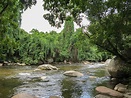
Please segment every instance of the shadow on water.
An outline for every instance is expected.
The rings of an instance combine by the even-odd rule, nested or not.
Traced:
[[[70,78],[71,79],[67,78],[64,78],[66,79],[63,79],[61,83],[62,87],[61,90],[62,88],[62,96],[65,98],[80,98],[82,90],[81,91],[81,86],[77,85],[76,81],[74,81],[74,80]]]

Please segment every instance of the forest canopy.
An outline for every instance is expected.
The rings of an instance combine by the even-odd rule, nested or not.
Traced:
[[[131,0],[86,0],[88,1],[82,0],[44,0],[43,9],[49,11],[46,15],[45,13],[44,18],[48,20],[51,25],[59,27],[63,22],[65,23],[64,28],[60,34],[54,31],[50,32],[40,32],[37,30],[33,29],[31,34],[29,34],[20,28],[21,22],[21,16],[22,12],[28,8],[31,8],[31,6],[37,4],[36,0],[0,0],[0,41],[1,39],[0,46],[0,61],[24,62],[28,64],[33,64],[49,62],[47,60],[51,58],[55,61],[62,61],[66,60],[75,62],[84,60],[99,61],[104,60],[112,56],[108,52],[119,57],[126,62],[131,63],[131,52],[130,54],[131,46],[131,34],[130,36],[131,28],[131,10],[130,8],[131,4]],[[87,28],[87,32],[82,32],[82,28],[74,31],[74,27],[73,23],[74,21],[80,25],[81,19],[82,18],[81,13],[85,14],[90,22],[90,24]],[[101,51],[97,46],[105,50],[109,52]]]
[[[90,22],[90,24],[87,28],[88,32],[87,30],[86,35],[90,38],[91,42],[115,55],[119,57],[123,60],[131,63],[131,53],[128,52],[131,50],[131,25],[131,1],[129,0],[84,0],[44,0],[44,6],[43,4],[44,9],[49,11],[49,13],[43,16],[50,22],[51,25],[56,26],[54,25],[58,26],[66,19],[67,15],[67,13],[71,15],[70,16],[74,17],[74,21],[75,21],[79,24],[80,24],[81,18],[81,13],[84,13],[87,17]],[[59,19],[59,22],[56,21],[56,19]]]

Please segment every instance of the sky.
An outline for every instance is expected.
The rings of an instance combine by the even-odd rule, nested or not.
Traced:
[[[54,31],[60,32],[63,28],[63,25],[62,27],[58,29],[54,27],[51,26],[48,21],[43,18],[43,15],[47,13],[47,11],[44,11],[43,6],[42,8],[43,0],[37,0],[37,4],[36,5],[31,7],[31,10],[29,7],[22,15],[22,17],[21,28],[28,32],[32,30],[32,29],[36,29],[40,31],[41,33],[41,31],[44,32],[49,32],[53,30]],[[86,20],[84,20],[83,24],[87,24],[89,22]],[[78,26],[75,24],[74,23],[75,28],[76,28],[80,27]]]

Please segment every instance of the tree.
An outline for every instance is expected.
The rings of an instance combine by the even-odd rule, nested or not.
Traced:
[[[60,49],[64,51],[61,51],[61,55],[65,56],[64,60],[65,59],[66,60],[73,61],[77,62],[77,59],[75,61],[75,57],[77,58],[77,54],[73,51],[77,49],[75,48],[71,39],[73,34],[74,34],[74,27],[73,18],[71,17],[67,17],[64,25],[64,29],[62,31],[62,44],[61,42],[62,46],[62,49]],[[72,55],[76,55],[74,56]]]
[[[14,58],[10,58],[13,56],[17,54],[18,53],[15,53],[17,49],[18,44],[17,43],[17,39],[20,31],[19,27],[20,29],[21,19],[21,15],[22,11],[26,9],[32,5],[34,5],[36,3],[35,0],[19,0],[21,1],[17,0],[1,0],[0,3],[0,29],[1,27],[0,32],[0,61],[9,60]]]
[[[106,50],[119,57],[124,61],[130,63],[131,63],[131,53],[128,52],[131,50],[131,34],[130,36],[131,28],[131,9],[130,11],[131,1],[129,0],[85,0],[60,0],[44,0],[44,6],[43,4],[44,9],[49,11],[51,13],[44,15],[45,19],[49,20],[49,23],[54,26],[56,23],[56,26],[60,26],[58,24],[61,24],[66,18],[69,15],[73,16],[75,21],[79,24],[80,24],[81,18],[81,13],[85,13],[85,14],[90,22],[90,26],[88,28],[88,32],[87,30],[86,35],[90,38],[91,42]],[[59,23],[58,22],[57,20],[59,20]]]

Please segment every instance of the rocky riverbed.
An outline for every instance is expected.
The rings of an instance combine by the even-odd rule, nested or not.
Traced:
[[[52,96],[57,96],[61,98],[92,98],[98,94],[95,89],[98,86],[105,86],[110,88],[113,89],[118,82],[116,81],[110,81],[109,77],[106,75],[105,66],[104,64],[100,63],[93,63],[85,64],[81,63],[77,63],[75,64],[59,64],[54,65],[59,69],[57,70],[41,70],[33,71],[38,68],[36,67],[38,66],[4,66],[0,67],[0,98],[10,98],[15,95],[21,93],[25,93],[36,96],[38,98],[48,98]],[[81,73],[80,77],[69,77],[71,76],[64,75],[64,72],[69,71],[71,71],[72,70],[76,72],[80,72]]]

